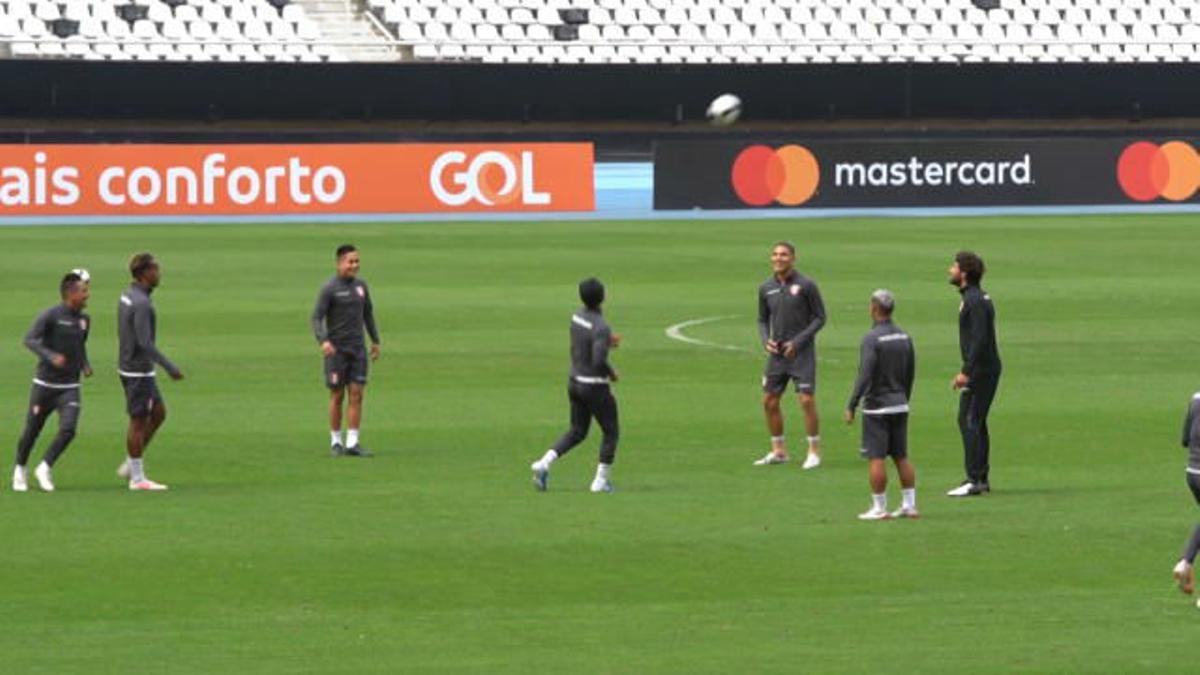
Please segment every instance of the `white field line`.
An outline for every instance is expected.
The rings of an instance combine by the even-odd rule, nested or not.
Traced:
[[[690,344],[729,351],[749,353],[754,353],[754,350],[743,347],[718,343],[697,339],[683,334],[683,329],[695,326],[735,318],[739,315],[727,315],[687,320],[665,328],[665,335],[671,339]]]

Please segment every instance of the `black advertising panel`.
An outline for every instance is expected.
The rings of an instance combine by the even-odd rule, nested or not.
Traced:
[[[998,206],[1178,203],[1197,202],[1200,185],[1200,159],[1194,138],[1098,138],[1044,139],[998,140],[916,140],[854,141],[785,139],[773,142],[661,142],[656,145],[654,167],[654,207],[658,209],[749,209],[776,208]]]

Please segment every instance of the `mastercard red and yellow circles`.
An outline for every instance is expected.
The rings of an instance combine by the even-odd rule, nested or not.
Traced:
[[[786,206],[797,206],[811,199],[819,184],[820,172],[817,160],[811,151],[799,145],[787,145],[776,149],[763,145],[753,145],[740,152],[734,161],[731,172],[731,184],[736,195],[745,203],[752,206],[767,206],[774,202]]]
[[[1200,187],[1200,158],[1192,144],[1182,141],[1171,141],[1160,145],[1143,141],[1129,145],[1121,154],[1117,166],[1117,178],[1119,184],[1127,196],[1136,201],[1151,201],[1160,197],[1173,201],[1182,201],[1190,199]]]

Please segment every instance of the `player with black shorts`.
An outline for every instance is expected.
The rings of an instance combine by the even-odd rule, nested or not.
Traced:
[[[570,344],[571,365],[567,391],[570,404],[570,428],[542,457],[531,465],[534,485],[539,490],[546,491],[551,465],[587,437],[592,419],[596,420],[603,433],[596,473],[590,487],[592,493],[606,493],[614,490],[609,478],[619,439],[619,424],[617,403],[610,386],[618,380],[618,373],[608,360],[610,350],[619,346],[621,337],[613,332],[601,311],[606,289],[598,279],[590,278],[579,283],[579,294],[584,306],[571,315]]]
[[[182,380],[184,376],[181,370],[156,347],[157,315],[150,296],[161,282],[161,266],[152,253],[138,253],[131,258],[129,267],[133,282],[119,297],[118,308],[119,373],[125,394],[129,424],[127,436],[127,458],[118,469],[118,476],[128,480],[128,489],[136,491],[160,491],[168,486],[146,478],[143,463],[144,453],[165,420],[167,412],[164,399],[157,385],[155,364],[162,366],[173,380]]]
[[[367,284],[357,276],[361,265],[360,256],[355,246],[346,243],[336,250],[336,274],[320,290],[311,319],[313,331],[324,358],[324,380],[330,392],[329,413],[331,436],[331,452],[333,456],[370,457],[371,453],[359,442],[363,400],[368,373],[368,351],[364,345],[364,326],[371,339],[369,361],[378,360],[381,349],[380,340],[374,319],[372,298]],[[342,439],[342,410],[346,391],[349,391],[348,426],[344,446]]]
[[[762,382],[767,427],[771,436],[771,451],[753,463],[758,466],[780,464],[788,461],[780,401],[790,381],[794,383],[805,418],[808,450],[803,469],[814,469],[821,464],[819,422],[815,398],[816,384],[816,334],[824,325],[826,318],[825,308],[816,283],[795,269],[795,246],[789,242],[781,241],[773,244],[771,256],[773,275],[758,289],[758,328],[761,342],[768,355]]]
[[[909,406],[915,375],[915,352],[910,336],[891,320],[895,304],[894,295],[885,289],[879,289],[872,294],[868,309],[874,325],[861,342],[859,373],[844,413],[845,423],[852,424],[858,405],[862,403],[862,454],[869,462],[869,477],[873,502],[869,510],[859,515],[860,520],[879,520],[897,517],[918,518],[919,514],[916,507],[915,470],[908,458],[907,437]],[[889,456],[895,462],[902,486],[902,507],[891,514],[887,510],[887,477],[885,461]]]
[[[86,343],[90,329],[90,317],[83,312],[90,295],[89,284],[84,278],[85,270],[67,273],[60,282],[61,303],[45,310],[37,317],[24,339],[24,345],[38,356],[25,427],[17,445],[12,487],[13,491],[24,492],[28,489],[26,465],[33,447],[49,416],[55,412],[59,413],[59,430],[34,472],[40,488],[47,492],[55,491],[51,470],[75,436],[81,411],[81,376],[90,377],[92,373],[86,350]]]
[[[1184,421],[1181,440],[1183,447],[1188,448],[1188,462],[1185,470],[1186,482],[1196,502],[1200,505],[1200,391],[1191,399]],[[1192,594],[1194,590],[1194,568],[1195,560],[1200,549],[1200,524],[1197,524],[1186,544],[1181,557],[1173,571],[1174,577],[1183,593]]]

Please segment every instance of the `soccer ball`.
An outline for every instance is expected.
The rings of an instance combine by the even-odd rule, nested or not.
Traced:
[[[83,283],[90,283],[90,274],[87,269],[81,268],[71,270],[71,273],[79,276]]]
[[[742,109],[742,103],[739,97],[733,94],[726,93],[717,97],[710,103],[705,116],[713,125],[722,126],[730,126],[739,119]]]

